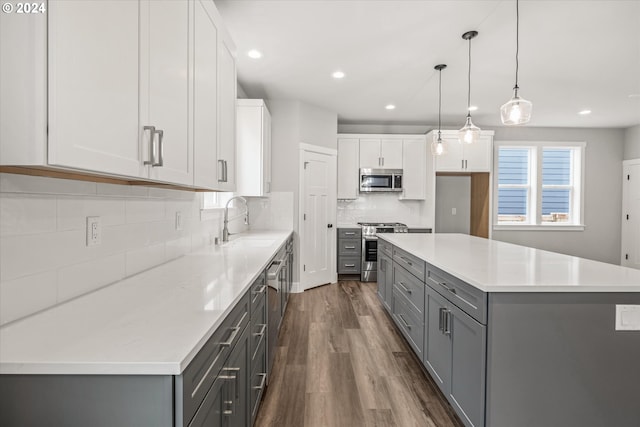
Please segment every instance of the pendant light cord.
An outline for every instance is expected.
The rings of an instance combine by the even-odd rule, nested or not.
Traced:
[[[441,79],[442,69],[440,69],[439,72],[439,109],[438,126],[438,130],[440,136],[441,126]]]
[[[518,89],[518,82],[519,60],[519,0],[516,0],[516,66],[515,85],[514,89]]]
[[[470,104],[471,82],[471,38],[469,38],[468,41],[469,45],[468,46],[468,112],[467,117],[470,117],[470,108],[471,104]]]

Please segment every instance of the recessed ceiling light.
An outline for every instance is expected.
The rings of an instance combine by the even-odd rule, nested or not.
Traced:
[[[258,59],[262,57],[263,56],[261,52],[255,49],[253,49],[249,51],[248,50],[247,54],[250,58],[254,59]]]
[[[388,110],[394,110],[396,108],[395,105],[391,104],[389,104],[384,107]]]
[[[477,111],[478,109],[478,107],[476,106],[471,105],[473,106],[469,106],[468,110],[471,111]]]
[[[341,71],[336,71],[332,73],[332,77],[336,79],[341,79],[345,77],[345,73]]]
[[[634,93],[627,96],[630,98],[640,98],[640,93]]]
[[[587,115],[591,114],[591,110],[586,109],[581,111],[578,113],[581,115]]]

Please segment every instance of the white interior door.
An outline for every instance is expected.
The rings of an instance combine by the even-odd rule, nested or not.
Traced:
[[[622,238],[621,265],[634,268],[640,269],[640,160],[624,161],[623,172],[623,181]]]
[[[302,203],[301,246],[301,255],[302,265],[301,280],[304,290],[335,281],[336,273],[335,263],[336,209],[336,181],[337,175],[336,153],[332,154],[307,150],[303,150],[302,155],[303,166],[302,171],[302,192],[301,199]]]

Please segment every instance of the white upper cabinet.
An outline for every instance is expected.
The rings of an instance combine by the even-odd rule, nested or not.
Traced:
[[[235,48],[212,1],[192,0],[87,1],[83,0],[49,1],[46,18],[35,16],[20,21],[17,15],[2,14],[1,61],[1,120],[0,161],[3,166],[37,166],[210,189],[231,190],[235,187],[235,107],[236,85]]]
[[[338,187],[337,194],[337,199],[357,199],[359,192],[359,140],[356,138],[339,138],[338,143],[337,172],[338,170],[337,183]]]
[[[236,191],[236,151],[235,147],[236,141],[236,93],[237,89],[235,47],[230,39],[223,34],[219,41],[218,48],[218,72],[219,86],[218,141],[217,153],[218,173],[218,189],[224,191]]]
[[[49,2],[48,53],[49,81],[48,100],[48,163],[53,165],[143,178],[147,173],[139,143],[142,132],[139,126],[139,61],[140,9],[137,2],[104,1],[92,2],[78,0]],[[3,164],[47,163],[46,157],[17,159],[3,156]],[[2,44],[2,58],[16,58],[17,69],[29,66],[12,52],[8,52],[10,45]],[[10,140],[2,139],[3,150],[21,142],[16,137],[21,133],[16,131]],[[48,96],[46,92],[37,94],[43,98],[34,101],[33,107],[40,108],[39,103],[45,104]],[[4,102],[17,102],[15,97],[4,97],[5,85],[3,80],[2,90]],[[3,126],[11,127],[16,124],[5,120],[3,107]],[[40,70],[45,76],[46,64],[42,63]],[[47,37],[33,28],[33,33]],[[46,48],[40,52],[46,58]],[[17,18],[6,14],[5,19]],[[11,37],[15,41],[20,42],[21,38]],[[27,145],[35,141],[21,141]]]
[[[448,131],[442,131],[442,137],[443,141],[446,145],[447,153],[436,157],[436,172],[491,172],[492,168],[493,148],[493,131],[482,131],[479,141],[473,144],[468,144],[460,143],[457,137],[457,131]],[[437,132],[432,131],[427,134],[427,141],[429,145],[433,139],[437,137]]]
[[[237,165],[237,184],[236,193],[243,196],[253,196],[260,197],[265,196],[270,192],[271,178],[271,117],[264,101],[259,99],[238,99],[236,111],[237,128],[236,133],[236,154],[239,161]]]
[[[360,168],[377,168],[398,169],[402,169],[402,140],[377,138],[362,138],[360,141],[360,163],[359,161]]]
[[[194,186],[202,188],[215,189],[218,185],[218,173],[217,150],[218,128],[217,63],[218,41],[219,29],[211,9],[211,2],[196,0],[194,18],[194,37],[197,42],[194,47],[194,93],[198,95],[194,99]]]
[[[181,0],[164,0],[160,2],[153,0],[143,0],[141,4],[141,36],[140,123],[143,127],[143,156],[148,153],[149,178],[159,181],[188,185],[193,185],[193,148],[191,136],[189,132],[189,116],[191,112],[189,102],[189,9],[194,3]],[[144,126],[153,126],[156,131],[144,131]]]
[[[430,151],[427,147],[426,139],[423,137],[419,139],[406,139],[402,141],[403,145],[403,191],[400,197],[406,200],[423,200],[428,196],[431,181],[430,178],[433,174],[433,162]]]

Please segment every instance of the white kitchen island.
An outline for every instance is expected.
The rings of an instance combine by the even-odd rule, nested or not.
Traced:
[[[465,425],[500,427],[602,426],[629,427],[640,425],[640,329],[636,308],[640,308],[640,271],[618,266],[506,243],[458,234],[433,234],[419,235],[383,234],[379,243],[379,294],[395,322]]]

